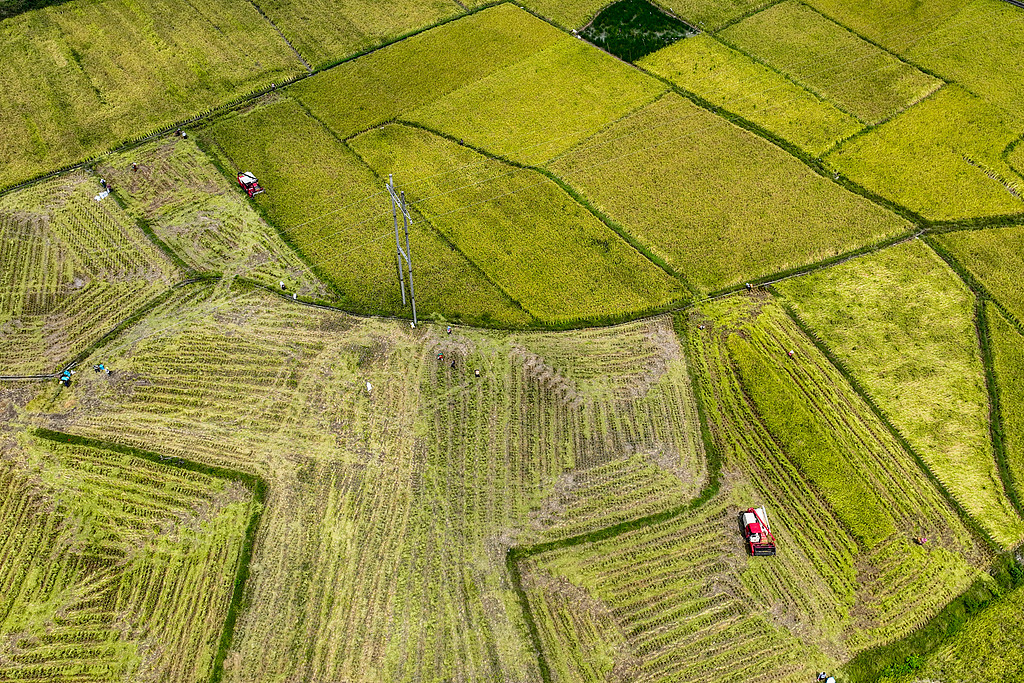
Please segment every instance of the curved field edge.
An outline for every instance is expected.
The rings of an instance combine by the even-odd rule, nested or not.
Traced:
[[[44,428],[31,429],[32,436],[57,443],[77,445],[119,453],[159,464],[241,483],[253,495],[253,510],[246,532],[233,582],[233,590],[214,662],[210,683],[219,683],[223,676],[225,659],[230,648],[238,613],[243,607],[244,592],[258,528],[267,493],[267,483],[257,475],[187,460],[174,456],[163,456],[155,452],[52,430]]]
[[[905,674],[913,674],[925,656],[935,651],[945,643],[953,641],[966,627],[969,619],[986,608],[999,605],[1006,598],[1008,593],[1024,585],[1024,563],[1019,550],[1000,554],[989,568],[988,576],[976,581],[962,594],[952,601],[938,614],[921,627],[904,638],[889,644],[861,652],[841,667],[850,683],[870,683],[881,680],[891,680]]]
[[[875,404],[885,411],[888,423],[894,426],[950,492],[1004,550],[1020,542],[1023,528],[1019,513],[1005,494],[1004,478],[990,437],[991,411],[982,346],[978,333],[976,295],[926,244],[908,244],[777,286],[812,335],[821,339],[857,379],[862,392],[872,393]]]

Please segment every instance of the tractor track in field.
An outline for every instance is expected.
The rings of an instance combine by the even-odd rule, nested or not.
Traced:
[[[311,74],[315,71],[312,66],[302,55],[283,32],[265,12],[259,4],[254,0],[249,0],[249,2],[270,26],[276,31],[289,47],[300,61],[304,64],[307,70],[307,74]]]

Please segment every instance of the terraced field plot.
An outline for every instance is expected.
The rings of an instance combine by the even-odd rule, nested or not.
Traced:
[[[289,88],[289,93],[294,96],[339,137],[345,138],[395,118],[524,59],[564,38],[564,33],[511,4],[501,4],[415,36],[297,83]]]
[[[247,609],[240,614],[232,649],[225,661],[225,681],[280,677],[338,680],[539,678],[519,605],[504,569],[506,549],[519,539],[545,539],[621,521],[639,512],[679,504],[691,498],[706,478],[684,355],[667,318],[569,334],[492,333],[460,329],[448,337],[443,327],[351,318],[338,312],[301,310],[260,291],[222,291],[194,285],[103,350],[114,376],[87,374],[70,390],[37,404],[29,418],[85,435],[105,435],[116,415],[119,439],[141,448],[161,444],[169,457],[187,453],[200,462],[257,471],[268,480],[268,495],[254,554]],[[633,497],[587,498],[583,507],[571,501],[577,491],[611,479],[635,490]]]
[[[260,7],[304,58],[317,68],[402,35],[449,18],[455,17],[463,11],[459,4],[450,0],[430,0],[426,2],[406,3],[376,0],[345,0],[341,2],[295,2],[291,0],[275,0],[261,3]]]
[[[942,82],[901,61],[795,0],[787,0],[750,17],[719,33],[724,40],[760,60],[868,124],[875,124],[896,114],[940,87]]]
[[[913,0],[811,0],[806,3],[834,21],[850,29],[865,38],[896,54],[904,54],[962,8],[970,4],[971,0],[940,0],[924,3]]]
[[[162,0],[103,0],[99,2],[74,1],[23,13],[0,22],[0,129],[0,188],[37,174],[91,157],[124,140],[135,138],[222,103],[306,71],[302,62],[249,1],[201,2],[186,13],[179,4]]]
[[[936,235],[934,239],[954,258],[1019,322],[1024,320],[1024,295],[1021,291],[1018,274],[1024,270],[1024,226],[1009,226],[1011,227],[959,231]]]
[[[234,185],[223,176],[192,140],[168,136],[129,151],[104,157],[96,170],[117,187],[118,197],[126,201],[129,212],[146,222],[159,238],[196,271],[248,278],[275,288],[284,281],[288,291],[319,300],[332,299],[332,293],[280,237],[275,228],[267,224]],[[132,171],[132,163],[139,165]]]
[[[0,678],[7,680],[142,680],[157,676],[160,680],[208,681],[215,668],[250,521],[259,508],[250,489],[241,483],[101,449],[26,438],[24,447],[5,444],[0,459],[0,526],[6,534],[0,545]]]
[[[994,306],[988,303],[985,308],[991,339],[994,369],[999,389],[999,400],[1002,423],[1002,437],[1010,480],[1018,501],[1024,500],[1024,351],[1021,346],[1024,339],[1017,328],[1004,318]]]
[[[986,554],[941,495],[844,380],[776,304],[758,298],[733,298],[695,310],[689,320],[691,353],[709,412],[712,433],[725,458],[722,492],[707,505],[669,520],[600,540],[542,552],[519,562],[548,663],[557,680],[591,680],[615,676],[627,680],[802,680],[852,653],[904,635],[928,618],[975,579]],[[876,514],[889,519],[886,535],[871,549],[859,544],[849,532],[850,506],[838,511],[837,491],[827,487],[789,443],[780,444],[769,428],[787,406],[752,402],[739,380],[744,359],[754,358],[777,374],[774,388],[803,397],[806,421],[793,430],[794,439],[813,435],[816,422],[836,440],[864,494],[880,501]],[[780,553],[770,560],[746,556],[736,526],[736,510],[762,501],[768,505]],[[911,534],[927,533],[934,544],[926,550],[910,543]],[[788,359],[785,349],[795,349],[799,361]]]
[[[640,60],[639,65],[718,106],[735,113],[761,126],[816,157],[837,142],[864,128],[857,120],[787,79],[780,74],[705,34],[680,41]]]
[[[539,164],[570,149],[597,131],[628,113],[648,103],[666,90],[665,86],[580,40],[566,36],[552,46],[421,107],[403,114],[401,118],[465,141],[492,154],[523,164]]]
[[[174,265],[153,246],[128,215],[110,197],[98,203],[92,197],[102,189],[94,176],[76,172],[0,197],[0,374],[34,374],[54,372],[60,364],[66,363],[146,303],[167,289],[180,275]]]
[[[768,143],[671,93],[637,113],[624,118],[548,166],[554,172],[684,276],[702,293],[737,284],[789,268],[832,257],[842,252],[904,232],[910,228],[902,219],[818,176],[794,158]]]
[[[408,314],[397,283],[393,220],[383,181],[350,150],[292,100],[284,99],[219,123],[204,134],[230,167],[255,172],[267,192],[256,197],[256,203],[309,261],[317,273],[337,290],[346,309],[371,313]],[[466,319],[516,327],[527,325],[531,318],[416,214],[411,230],[411,249],[417,264],[415,280],[419,315],[441,314],[451,319]]]
[[[941,260],[922,243],[915,241],[778,285],[780,291],[793,301],[797,312],[847,367],[920,455],[938,479],[996,541],[1007,548],[1024,537],[1024,524],[1010,505],[995,462],[987,422],[989,407],[974,319],[974,297]]]
[[[1021,214],[1024,210],[1020,179],[1001,157],[1001,152],[1018,134],[1007,117],[984,101],[952,84],[893,120],[842,145],[826,158],[829,164],[868,189],[905,206],[930,219],[953,220],[993,214]]]
[[[390,125],[366,133],[349,141],[353,149],[380,175],[393,172],[400,178],[422,173],[422,181],[408,185],[408,198],[419,212],[508,295],[538,319],[550,322],[634,313],[662,306],[683,297],[680,284],[633,248],[544,175],[532,170],[509,166],[426,131],[408,126]]]
[[[1007,67],[1017,61],[1024,50],[1024,15],[1019,8],[998,0],[976,0],[948,19],[906,53],[908,58],[959,84],[988,102],[999,107],[1009,116],[1018,132],[1024,129],[1024,74],[1021,69]]]

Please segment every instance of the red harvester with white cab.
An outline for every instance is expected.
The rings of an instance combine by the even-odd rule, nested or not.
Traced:
[[[765,507],[751,508],[739,513],[739,519],[741,530],[748,543],[751,556],[770,556],[776,554],[775,539],[770,529]]]
[[[256,177],[251,172],[243,172],[238,174],[237,178],[240,185],[247,193],[250,198],[251,198],[257,194],[264,192],[264,189],[260,186]]]

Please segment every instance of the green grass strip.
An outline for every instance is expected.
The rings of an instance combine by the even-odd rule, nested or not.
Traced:
[[[992,336],[984,309],[986,304],[994,306],[1023,333],[1019,321],[991,296],[984,286],[937,240],[926,236],[923,240],[964,282],[976,296],[975,325],[981,350],[986,383],[989,396],[989,418],[990,436],[1000,478],[1009,501],[1018,514],[1024,517],[1024,506],[1013,483],[1013,477],[1010,470],[1004,439],[1004,428],[1000,398],[1000,391],[995,369]]]
[[[239,611],[243,607],[244,589],[249,576],[249,568],[259,524],[266,499],[267,483],[257,475],[187,460],[172,456],[167,456],[130,446],[117,444],[42,428],[36,428],[31,431],[33,436],[56,443],[77,445],[127,455],[158,464],[241,483],[250,491],[256,504],[251,515],[235,575],[232,595],[213,666],[210,683],[219,683],[223,677],[225,660],[232,643],[233,634]]]

